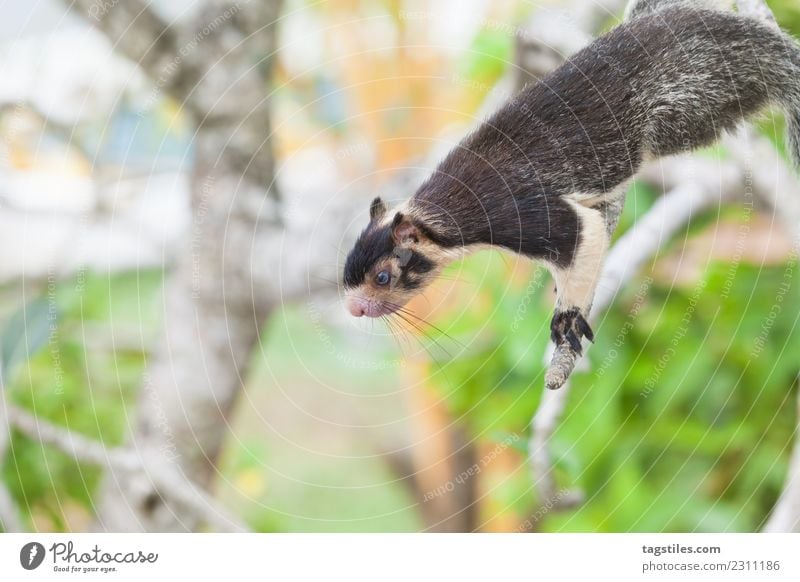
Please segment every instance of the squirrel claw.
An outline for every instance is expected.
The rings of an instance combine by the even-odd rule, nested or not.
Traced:
[[[582,356],[582,349],[581,340],[584,336],[590,341],[594,342],[594,335],[592,330],[588,323],[577,307],[573,307],[565,311],[556,311],[551,323],[551,338],[557,347],[566,342],[575,353]]]

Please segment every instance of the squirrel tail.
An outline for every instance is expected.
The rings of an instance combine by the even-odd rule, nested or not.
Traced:
[[[772,103],[779,106],[786,114],[786,138],[787,150],[798,172],[800,172],[800,47],[794,39],[782,32],[767,9],[766,16],[758,12],[745,12],[739,11],[739,15],[760,27],[755,34],[760,38],[755,56],[758,62],[759,80],[770,89]],[[732,5],[732,0],[630,0],[626,10],[625,19],[630,20],[673,7],[702,8],[724,10]]]
[[[772,83],[773,101],[784,111],[786,119],[786,149],[794,164],[797,171],[800,172],[800,47],[794,39],[783,33],[776,26],[774,34],[780,35],[780,47],[774,47],[772,58],[766,61],[764,68],[772,69],[764,77],[771,77]]]
[[[786,115],[787,119],[786,132],[786,137],[787,149],[797,170],[800,171],[800,101],[786,106]]]

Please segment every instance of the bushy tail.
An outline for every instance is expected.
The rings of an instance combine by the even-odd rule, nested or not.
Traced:
[[[786,139],[787,149],[798,172],[800,172],[800,102],[792,105],[790,110],[787,106],[786,113]]]
[[[786,119],[786,148],[798,172],[800,172],[800,46],[793,38],[779,30],[775,24],[774,30],[782,39],[783,43],[780,50],[774,58],[774,73],[779,79],[777,89],[780,93],[776,101],[784,111]]]
[[[796,169],[800,173],[800,47],[796,40],[781,30],[767,4],[762,0],[737,0],[738,14],[752,20],[767,28],[764,32],[764,47],[769,46],[765,51],[764,57],[769,61],[768,55],[772,55],[770,64],[763,69],[765,77],[772,77],[772,91],[777,93],[775,101],[781,106],[785,113],[786,121],[786,149]],[[769,35],[775,35],[770,40]]]
[[[754,75],[758,75],[762,82],[768,86],[772,103],[780,106],[785,112],[787,124],[786,135],[787,150],[796,168],[800,173],[800,47],[794,39],[781,31],[768,8],[761,1],[747,2],[740,0],[737,4],[739,16],[758,26],[755,35],[759,40]],[[680,6],[728,11],[732,6],[732,0],[630,0],[626,10],[626,21],[655,13],[668,8]]]

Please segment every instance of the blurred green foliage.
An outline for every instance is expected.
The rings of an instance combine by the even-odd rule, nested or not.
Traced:
[[[641,275],[629,285],[596,327],[596,344],[590,349],[591,372],[574,374],[570,402],[553,444],[560,486],[585,491],[589,500],[576,510],[548,515],[541,528],[557,531],[757,531],[780,493],[794,431],[800,333],[800,295],[796,290],[796,263],[769,267],[710,262],[702,278],[689,288]],[[488,253],[453,267],[465,276],[479,277],[482,291],[495,299],[488,302],[475,301],[454,321],[436,321],[469,347],[455,359],[441,363],[444,371],[436,385],[454,414],[469,426],[475,439],[500,443],[508,433],[526,434],[528,423],[539,402],[543,380],[543,356],[552,309],[551,283],[518,288],[509,284],[503,261]],[[535,508],[528,472],[519,472],[491,493],[509,499],[509,490],[523,492],[505,508],[522,516]],[[653,194],[640,186],[627,200],[625,222],[648,206]],[[773,317],[774,305],[779,305],[779,317]]]
[[[587,495],[586,503],[571,511],[547,514],[538,527],[548,531],[755,531],[763,524],[781,489],[794,433],[800,335],[796,329],[800,305],[794,264],[768,267],[717,262],[707,265],[703,277],[690,289],[639,276],[613,305],[596,330],[596,345],[589,351],[593,371],[574,375],[571,401],[553,444],[560,486],[581,488]],[[542,364],[553,298],[541,288],[515,288],[509,285],[502,261],[487,254],[453,268],[480,281],[481,289],[492,296],[488,310],[478,301],[453,321],[435,321],[470,347],[453,360],[439,363],[446,373],[437,375],[436,385],[454,414],[468,425],[477,441],[501,442],[509,432],[526,434],[528,423],[539,402],[544,368]],[[519,471],[491,492],[505,503],[506,510],[524,516],[545,500],[535,500],[528,472]],[[633,185],[617,233],[625,232],[650,206],[657,195],[640,183]],[[800,37],[800,4],[790,0],[769,2],[783,28]],[[783,118],[774,114],[759,121],[759,128],[783,151]],[[685,233],[689,237],[718,219],[716,210],[694,220]],[[775,299],[779,289],[786,282],[792,285],[785,298]],[[773,321],[769,311],[779,301],[781,312]],[[527,320],[520,326],[517,318],[524,304]],[[725,155],[717,146],[700,155]],[[722,209],[722,216],[736,216],[737,209]]]
[[[753,531],[759,528],[780,492],[794,430],[800,333],[796,332],[800,297],[793,291],[782,305],[782,315],[770,323],[770,310],[784,277],[784,268],[762,268],[741,265],[730,280],[728,264],[711,264],[702,282],[687,290],[654,282],[624,342],[615,342],[627,322],[632,299],[622,300],[599,327],[591,363],[601,371],[577,377],[570,410],[557,434],[557,446],[571,462],[563,463],[562,478],[590,493],[589,501],[573,513],[553,516],[546,526],[553,529],[623,531]],[[757,340],[771,324],[761,352]],[[731,292],[722,298],[729,283]]]
[[[794,283],[774,321],[769,315],[788,268],[712,263],[693,286],[677,286],[639,274],[596,327],[596,343],[589,352],[592,371],[574,375],[570,402],[553,444],[559,485],[584,490],[587,501],[575,510],[547,514],[537,527],[546,531],[754,531],[763,523],[782,485],[794,431],[800,334],[796,331],[800,302]],[[58,282],[31,303],[8,298],[0,341],[3,387],[8,400],[50,421],[112,445],[122,443],[131,418],[146,358],[141,346],[151,345],[159,326],[161,271],[118,275],[83,273],[74,280]],[[477,442],[501,443],[511,434],[524,436],[540,399],[552,304],[549,280],[538,270],[529,282],[508,285],[506,263],[498,254],[486,253],[467,260],[460,274],[479,282],[482,301],[473,301],[453,319],[435,322],[462,345],[455,360],[442,355],[432,381],[455,416]],[[404,491],[373,463],[346,467],[314,458],[303,469],[306,482],[274,478],[255,509],[252,499],[235,501],[253,526],[264,531],[362,529],[368,516],[378,516],[366,528],[418,529]],[[82,509],[75,519],[87,519],[100,472],[14,432],[2,468],[2,476],[31,525],[66,530],[81,526],[70,521],[71,505]],[[503,30],[484,27],[458,65],[460,76],[489,88],[502,74],[513,51],[513,37]],[[224,460],[223,472],[247,478],[264,473],[265,460],[295,462],[297,451],[278,451],[279,444],[247,441],[233,443]],[[496,506],[523,516],[545,500],[537,500],[526,469],[494,484],[490,494]],[[295,345],[318,345],[307,314],[287,313],[296,337],[269,334],[271,366],[297,366]],[[619,231],[624,231],[653,203],[655,193],[638,184],[626,205]],[[364,378],[363,370],[348,369],[321,351],[303,355],[305,365],[325,369],[344,380]],[[768,0],[782,26],[800,38],[800,4],[794,0]],[[782,147],[782,122],[778,116],[760,122],[761,129]],[[357,473],[389,485],[364,494],[350,478]],[[687,232],[698,232],[717,218],[713,212],[694,222]],[[315,521],[311,516],[337,512],[337,519]],[[391,370],[366,378],[385,383]],[[349,485],[363,504],[346,497]],[[513,444],[524,449],[525,437]],[[763,346],[757,342],[769,328]]]
[[[157,290],[162,279],[159,271],[144,271],[113,276],[82,273],[74,279],[49,283],[41,298],[34,300],[7,320],[3,337],[3,364],[6,352],[13,354],[12,367],[4,368],[6,397],[9,401],[35,413],[39,417],[110,445],[121,444],[140,383],[145,356],[140,346],[150,345],[158,326]],[[31,440],[14,431],[2,469],[3,478],[28,518],[34,515],[41,519],[39,526],[68,530],[79,525],[64,522],[71,512],[77,520],[86,516],[75,508],[92,509],[92,496],[101,475],[96,467],[79,463],[53,448]],[[18,321],[26,322],[16,344],[11,339],[20,332]],[[34,334],[38,336],[35,344],[24,339]]]
[[[766,0],[773,12],[777,20],[783,28],[797,36],[800,31],[800,5],[794,0]]]

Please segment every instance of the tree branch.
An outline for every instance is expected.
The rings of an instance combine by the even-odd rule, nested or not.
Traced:
[[[757,175],[759,182],[768,189],[769,194],[761,198],[769,203],[792,237],[794,255],[796,259],[800,244],[800,202],[798,198],[796,173],[789,171],[780,160],[768,167],[774,168],[776,172]],[[789,470],[782,492],[769,519],[763,528],[764,532],[800,532],[800,439],[800,394],[798,394],[797,421],[794,449],[790,459]],[[737,0],[737,6],[740,12],[760,19],[773,26],[778,27],[777,23],[771,10],[764,0]],[[792,192],[787,194],[787,189],[780,187],[779,182],[793,185]],[[778,157],[773,150],[769,149],[773,156]]]
[[[777,214],[796,231],[800,220],[800,186],[791,176],[791,171],[767,139],[746,126],[736,134],[726,136],[723,141],[731,156],[727,159],[718,161],[689,156],[667,158],[644,168],[639,177],[655,186],[661,185],[670,189],[631,230],[621,237],[611,250],[605,263],[589,320],[594,323],[611,304],[615,296],[636,274],[646,261],[655,256],[666,243],[697,214],[708,207],[726,200],[744,200],[751,195],[772,204]],[[530,460],[537,489],[542,499],[552,499],[557,489],[553,477],[553,464],[548,450],[550,441],[566,405],[570,384],[567,379],[559,391],[545,391],[542,402],[531,423]],[[566,379],[572,371],[572,367],[559,371]],[[567,502],[578,497],[573,495],[562,500]]]
[[[634,276],[640,266],[650,257],[699,211],[722,198],[756,196],[770,205],[793,237],[795,252],[800,241],[800,189],[792,171],[779,156],[770,142],[747,126],[733,136],[727,135],[722,141],[732,155],[722,166],[686,156],[665,159],[644,169],[640,177],[655,184],[660,183],[671,190],[614,246],[607,258],[590,317],[593,322],[611,303],[618,290]],[[580,500],[581,494],[558,495],[553,472],[553,463],[549,450],[549,443],[566,406],[569,390],[568,379],[576,360],[556,353],[553,357],[553,378],[564,383],[560,392],[545,391],[540,407],[532,420],[529,453],[534,482],[542,503],[548,502],[562,508]],[[764,531],[787,531],[800,526],[800,445],[796,445],[790,466],[790,474],[781,497]],[[752,14],[777,26],[767,6],[758,0],[739,1],[740,12]]]
[[[769,533],[793,532],[800,533],[800,444],[796,441],[789,463],[789,468],[782,492],[771,514],[762,531]],[[800,419],[800,391],[798,397],[796,412],[798,419]],[[800,429],[796,428],[795,433],[795,439],[799,437]]]
[[[146,452],[142,454],[130,449],[110,448],[67,429],[43,421],[26,411],[10,406],[6,409],[8,425],[13,427],[29,438],[51,446],[79,461],[106,467],[111,471],[127,476],[133,473],[144,473],[151,482],[162,498],[170,499],[179,505],[181,510],[190,514],[221,531],[247,531],[246,526],[231,516],[180,471],[176,465],[170,464],[163,459],[163,455]]]
[[[525,27],[524,34],[517,36],[515,64],[517,68],[515,85],[518,91],[527,83],[539,80],[559,65],[568,57],[586,46],[605,22],[619,13],[626,0],[567,0],[558,3],[538,7]]]
[[[18,532],[23,532],[23,526],[18,514],[17,508],[10,493],[1,479],[0,481],[0,525],[5,533]],[[7,404],[2,384],[0,384],[0,467],[2,467],[10,440],[10,427],[7,421],[6,412]]]
[[[558,389],[565,384],[573,370],[580,356],[567,342],[554,347],[545,378],[545,385],[547,389],[552,390]],[[777,24],[770,10],[762,0],[742,0],[739,4],[740,13],[751,16],[777,28]],[[605,216],[608,233],[614,233],[623,205],[619,204],[606,209]],[[517,59],[524,65],[526,52],[536,54],[540,53],[536,49],[537,42],[530,42],[519,46],[523,55]],[[584,29],[578,28],[576,33],[573,37],[573,42],[583,43],[584,39],[580,37]],[[630,14],[632,6],[639,0],[631,0],[626,13]],[[539,77],[542,73],[535,71],[527,71]],[[729,140],[729,144],[735,149],[737,144]],[[751,137],[744,133],[740,133],[740,137]],[[539,34],[546,34],[542,29]],[[758,140],[754,136],[750,140]],[[534,26],[533,30],[539,30]],[[558,52],[556,56],[562,56]],[[587,21],[584,16],[583,21]],[[568,42],[565,46],[570,46]],[[762,182],[767,180],[762,178]],[[771,198],[768,194],[767,199]]]
[[[640,266],[650,258],[700,211],[718,201],[718,193],[712,189],[701,190],[697,185],[690,182],[680,187],[676,188],[659,199],[643,218],[617,242],[609,254],[604,266],[590,318],[590,323],[595,323],[600,315],[612,302],[618,291],[637,274]],[[529,456],[535,483],[541,502],[558,500],[558,506],[563,507],[579,501],[582,496],[577,493],[556,498],[557,488],[553,473],[553,462],[549,450],[550,441],[559,423],[568,399],[570,384],[568,378],[576,360],[559,360],[557,351],[553,361],[557,364],[567,362],[557,371],[565,376],[560,390],[545,390],[539,407],[531,422],[531,436],[529,442]]]
[[[118,2],[97,2],[97,0],[71,0],[70,7],[80,13],[89,22],[101,30],[112,41],[115,50],[119,50],[139,66],[149,75],[154,78],[158,77],[167,61],[177,52],[176,32],[154,12],[148,0],[126,0]]]

